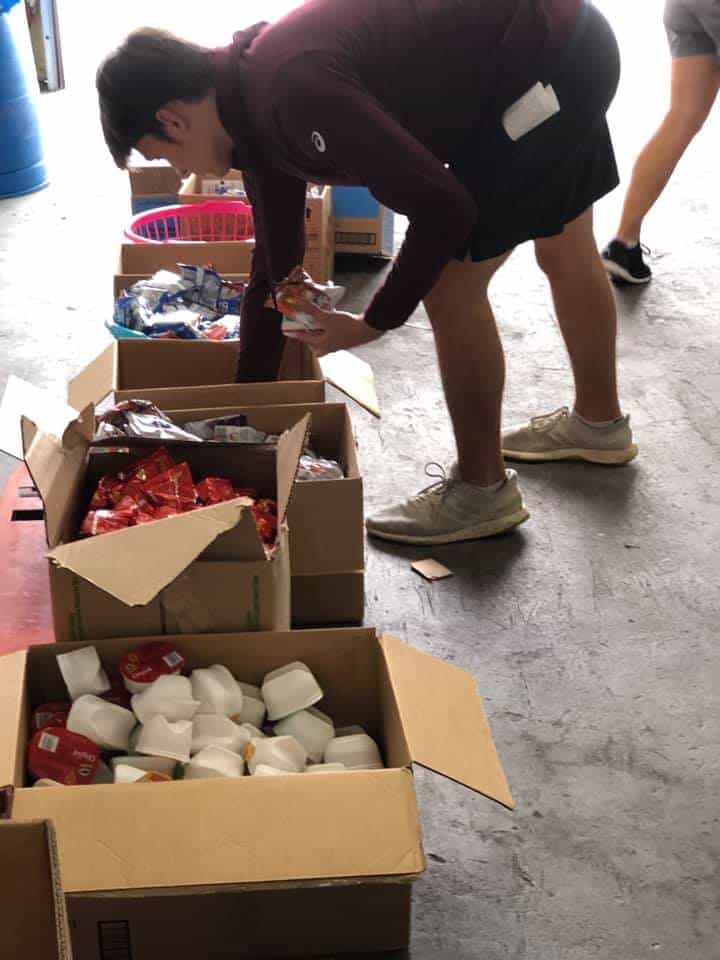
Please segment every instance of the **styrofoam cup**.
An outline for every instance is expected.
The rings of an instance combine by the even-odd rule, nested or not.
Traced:
[[[201,779],[207,777],[242,777],[245,769],[245,762],[242,756],[221,746],[209,745],[195,754],[185,768],[185,779]]]
[[[141,693],[133,695],[131,699],[132,707],[139,721],[144,724],[152,715],[159,714],[172,722],[192,719],[198,711],[200,703],[192,698],[192,686],[189,678],[178,674],[160,676]]]
[[[274,722],[313,705],[323,698],[323,692],[309,668],[303,662],[295,661],[267,674],[263,680],[262,695],[266,705],[268,720]]]
[[[118,764],[114,771],[114,783],[127,783],[167,781],[173,779],[170,775],[157,770],[154,767],[149,770],[144,770],[137,767],[125,764]]]
[[[257,766],[261,764],[272,766],[290,772],[304,772],[307,762],[307,752],[300,742],[294,737],[288,736],[271,737],[251,740],[245,749],[245,756],[250,772],[254,773]]]
[[[144,772],[153,771],[173,777],[177,761],[172,758],[154,756],[126,756],[115,757],[111,759],[111,765],[114,770],[119,765],[134,767]]]
[[[191,754],[195,754],[211,745],[221,746],[236,753],[241,753],[252,738],[249,731],[235,723],[228,717],[215,714],[197,715],[193,721],[193,732],[191,748]]]
[[[257,727],[261,727],[265,719],[266,713],[266,709],[260,688],[254,685],[238,681],[236,682],[243,695],[243,705],[241,711],[232,717],[234,721],[241,724],[245,723],[249,723]]]
[[[347,770],[347,768],[343,763],[337,762],[333,762],[331,763],[319,763],[309,766],[306,771],[308,773],[319,773],[342,772]]]
[[[330,740],[334,738],[335,731],[332,719],[317,708],[312,707],[293,714],[281,720],[274,725],[275,734],[294,736],[305,748],[311,761],[316,764],[322,761],[325,749]]]
[[[324,759],[325,763],[341,762],[349,769],[380,769],[384,766],[378,745],[369,735],[364,733],[337,737],[330,741],[325,750]]]
[[[359,734],[366,734],[367,731],[360,725],[351,725],[339,728],[336,728],[335,737],[341,737]]]
[[[293,772],[268,765],[269,764],[258,764],[253,771],[253,776],[260,776],[295,775]]]
[[[243,693],[231,672],[224,665],[216,664],[206,668],[198,668],[192,671],[191,678],[193,698],[200,701],[199,714],[218,714],[228,716],[238,715],[242,711],[243,703]]]
[[[252,723],[245,722],[240,725],[249,735],[250,739],[262,739],[267,736],[265,732],[252,724]]]
[[[134,713],[91,694],[85,694],[75,700],[67,719],[67,729],[85,736],[102,749],[128,752],[129,736],[136,723]]]
[[[136,748],[139,753],[154,756],[171,758],[181,762],[187,762],[190,757],[190,749],[192,740],[193,722],[188,720],[184,721],[171,722],[161,715],[157,714],[151,717],[146,724],[142,724],[137,740]]]
[[[95,646],[88,646],[66,653],[57,655],[58,666],[66,685],[71,700],[75,700],[79,697],[86,694],[92,694],[96,695],[110,690],[111,686],[107,674],[103,669]]]

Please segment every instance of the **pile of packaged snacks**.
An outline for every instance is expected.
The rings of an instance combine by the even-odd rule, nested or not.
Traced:
[[[117,404],[97,417],[95,440],[124,437],[163,440],[247,443],[277,443],[277,435],[267,434],[247,424],[247,417],[241,414],[190,422],[183,427],[177,426],[161,411],[149,401],[139,400],[128,400]],[[308,446],[301,457],[296,479],[301,481],[342,479],[344,475],[342,467],[335,461],[320,457]]]
[[[239,318],[245,286],[227,282],[215,271],[208,267],[179,264],[179,273],[161,269],[148,279],[139,281],[123,292],[116,300],[113,320],[116,325],[141,333],[152,338],[205,339],[220,340],[237,338],[239,331]]]
[[[183,674],[184,658],[170,641],[154,640],[139,646],[119,660],[119,676],[113,681],[102,665],[95,647],[84,647],[56,657],[68,690],[68,701],[42,704],[33,710],[26,763],[37,787],[109,783],[158,782],[187,779],[314,773],[383,768],[379,745],[359,725],[337,729],[332,719],[315,706],[325,695],[307,665],[297,660],[267,673],[259,686],[240,681],[220,663]]]
[[[102,477],[92,497],[89,510],[81,525],[80,534],[86,536],[99,535],[139,524],[163,519],[202,507],[238,498],[246,498],[255,518],[257,527],[265,545],[270,548],[275,542],[277,531],[277,506],[274,500],[259,497],[253,488],[236,488],[230,480],[218,477],[207,477],[195,482],[187,462],[176,463],[165,448],[160,448],[135,462],[127,471]]]

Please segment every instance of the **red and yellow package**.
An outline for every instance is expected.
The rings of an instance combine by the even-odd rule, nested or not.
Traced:
[[[155,506],[171,506],[180,512],[196,506],[197,494],[190,469],[187,462],[175,465],[154,477],[143,486],[143,491]]]
[[[102,509],[89,512],[83,521],[80,532],[89,536],[93,536],[125,529],[130,526],[134,525],[134,512],[130,510],[112,510]]]
[[[233,499],[242,494],[237,493],[231,481],[223,478],[212,477],[208,477],[199,482],[197,486],[197,497],[206,505],[214,504]]]

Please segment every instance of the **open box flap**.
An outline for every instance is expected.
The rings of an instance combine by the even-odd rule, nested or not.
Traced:
[[[252,501],[244,497],[155,522],[144,524],[59,546],[50,552],[49,558],[60,567],[71,571],[129,606],[145,605],[155,598],[160,591],[179,576],[216,538],[238,526],[245,516],[248,538],[257,542],[261,560],[265,556],[250,512],[246,509]]]
[[[21,822],[9,821],[0,823],[0,858],[7,880],[3,885],[2,903],[4,920],[0,925],[0,956],[7,959],[24,957],[30,960],[71,960],[70,941],[64,898],[61,886],[54,832],[49,822]]]
[[[467,672],[418,650],[396,638],[385,635],[380,639],[401,717],[412,760],[417,763],[466,786],[511,809],[514,804],[503,769],[495,748],[483,705],[473,677]]]
[[[378,876],[414,877],[424,869],[419,820],[412,775],[403,768],[341,775],[223,778],[162,784],[138,784],[16,790],[15,815],[22,818],[51,817],[57,831],[66,893],[205,885]]]
[[[41,430],[31,421],[23,416],[21,426],[25,462],[33,482],[43,502],[45,513],[45,525],[48,545],[52,548],[59,542],[68,506],[73,502],[82,479],[87,451],[94,428],[94,408],[88,405],[66,428],[61,439]]]
[[[310,414],[305,414],[299,422],[293,427],[283,433],[278,442],[277,457],[277,489],[278,521],[279,525],[285,520],[298,468],[299,459],[302,454],[308,433],[310,421]]]
[[[68,383],[67,399],[70,406],[76,409],[81,409],[91,403],[96,404],[106,396],[113,388],[115,360],[115,344],[111,343],[101,353],[73,378]]]
[[[348,397],[356,401],[359,405],[378,418],[381,416],[372,367],[365,361],[348,351],[340,350],[322,357],[319,362],[324,378]]]

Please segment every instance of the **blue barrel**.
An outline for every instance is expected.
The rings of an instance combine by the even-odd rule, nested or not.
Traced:
[[[19,4],[10,12],[0,13],[0,198],[17,196],[37,190],[47,185],[48,181],[43,155],[36,105],[34,66],[31,55],[25,15],[24,4]],[[0,1],[0,10],[9,5]]]

